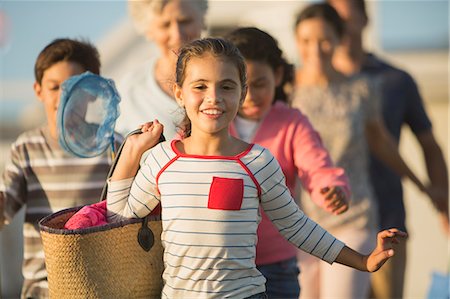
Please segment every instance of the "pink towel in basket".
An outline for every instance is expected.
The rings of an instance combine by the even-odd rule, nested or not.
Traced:
[[[96,226],[107,224],[106,209],[106,200],[90,205],[84,206],[69,219],[64,226],[65,229],[78,229]]]

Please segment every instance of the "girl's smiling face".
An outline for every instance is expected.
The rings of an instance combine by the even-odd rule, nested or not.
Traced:
[[[276,87],[281,83],[282,77],[282,70],[281,66],[278,71],[273,70],[271,66],[267,63],[249,60],[246,60],[248,89],[244,102],[239,110],[239,115],[244,118],[254,120],[260,120],[267,114],[271,107],[274,100]]]
[[[187,115],[191,122],[192,135],[202,133],[211,135],[222,134],[228,134],[228,126],[235,117],[241,103],[242,91],[238,68],[226,58],[214,56],[208,53],[200,57],[192,57],[186,65],[185,76],[182,86],[175,85],[175,96],[180,106],[184,107]]]

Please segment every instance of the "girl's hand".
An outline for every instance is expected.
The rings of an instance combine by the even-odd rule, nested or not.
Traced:
[[[153,122],[149,122],[142,125],[141,128],[142,134],[135,134],[127,137],[120,158],[117,163],[116,167],[110,179],[112,181],[116,181],[134,177],[139,169],[139,163],[143,153],[158,143],[161,134],[163,130],[163,126],[156,120]]]
[[[385,230],[378,233],[377,238],[377,245],[370,255],[366,256],[367,271],[374,272],[378,270],[388,259],[394,255],[394,250],[393,248],[395,244],[398,244],[402,241],[407,237],[406,233],[394,228]]]
[[[138,134],[132,135],[127,138],[125,146],[126,146],[128,150],[138,155],[142,155],[143,153],[151,148],[157,144],[161,135],[163,131],[163,125],[156,119],[152,122],[147,122],[140,126],[142,134]]]
[[[325,198],[325,210],[335,215],[341,214],[347,211],[349,207],[349,200],[344,192],[341,187],[337,186],[331,187],[326,187],[320,190],[322,194]]]

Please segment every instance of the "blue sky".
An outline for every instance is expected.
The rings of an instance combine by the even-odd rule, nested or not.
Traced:
[[[9,21],[7,33],[8,38],[6,46],[0,48],[0,80],[5,79],[10,80],[19,79],[32,80],[34,60],[41,49],[53,39],[59,37],[84,37],[90,39],[94,43],[113,26],[122,19],[127,17],[126,1],[94,1],[90,0],[78,1],[20,1],[2,0],[0,4],[0,11]],[[384,0],[378,2],[379,29],[383,47],[389,50],[409,48],[441,48],[447,46],[449,33],[448,26],[449,22],[448,17],[449,9],[447,0],[425,0],[421,1],[391,0]]]
[[[381,35],[381,40],[383,48],[390,50],[406,49],[411,48],[417,49],[444,48],[448,49],[449,37],[449,0],[424,0],[420,1],[392,0],[377,0],[382,4],[378,6],[379,8],[379,23],[380,25],[378,29]]]
[[[86,38],[95,44],[117,24],[127,17],[127,5],[125,0],[106,1],[78,0],[69,1],[65,0],[42,1],[0,0],[0,119],[15,122],[23,109],[32,103],[36,104],[32,89],[34,62],[39,52],[54,39],[59,37]],[[376,39],[381,41],[382,48],[391,51],[409,49],[448,48],[449,32],[449,0],[365,0],[376,1],[376,14],[370,17],[378,17],[373,21],[377,26],[376,31],[381,35]],[[232,3],[239,0],[221,0]],[[283,3],[274,1],[274,6]],[[6,27],[3,21],[7,20]]]
[[[0,64],[1,68],[0,79],[25,79],[32,78],[35,59],[43,47],[57,37],[87,38],[94,43],[114,25],[127,16],[126,1],[4,1],[0,3],[0,8],[9,18],[8,43],[0,52]]]

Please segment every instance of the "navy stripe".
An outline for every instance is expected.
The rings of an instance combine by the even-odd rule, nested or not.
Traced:
[[[251,278],[253,279],[256,278],[260,277],[261,275],[254,276],[254,275],[245,276],[236,278],[222,279],[219,280],[215,279],[197,279],[197,280],[190,278],[185,278],[177,276],[167,275],[164,276],[174,279],[173,278],[186,281],[190,281],[197,282],[202,281],[217,282],[234,281],[242,279]]]
[[[255,176],[261,171],[267,167],[275,158],[272,156],[271,160],[267,162],[264,166],[254,173],[254,177]]]
[[[159,202],[161,201],[160,198],[159,198],[153,194],[151,193],[146,193],[151,196]],[[130,193],[130,196],[137,200],[138,201],[139,201],[135,196],[134,194]]]
[[[150,153],[152,157],[155,161],[159,168],[160,170],[162,168],[158,161],[154,155],[153,151],[150,151]]]
[[[160,142],[160,146],[165,155],[166,155],[168,161],[169,159],[170,161],[170,157],[163,146],[162,145]]]
[[[325,253],[321,258],[323,260],[327,254],[329,250],[330,250],[334,243],[335,243],[336,239],[335,238]]]
[[[301,231],[299,230],[303,230],[302,229],[306,224],[308,222],[309,218],[306,218],[305,221],[295,233],[288,238],[288,242],[289,241]]]
[[[113,202],[109,200],[107,202],[108,207],[109,205],[113,205],[119,203],[119,202],[124,200],[128,198],[129,195],[127,193],[127,195]]]
[[[154,185],[154,184],[146,175],[144,171],[140,171],[140,172],[143,176],[150,184]],[[150,175],[151,174],[153,178],[155,178],[153,174],[152,173],[151,167],[150,167],[147,165],[146,165],[150,171]]]
[[[165,222],[176,220],[179,221],[189,221],[206,222],[210,222],[229,223],[255,223],[258,221],[248,220],[226,220],[228,221],[223,220],[219,220],[203,219],[198,219],[180,218],[169,218],[161,220]]]
[[[307,241],[315,229],[318,225],[317,223],[316,223],[313,228],[308,235],[300,245],[300,247]]]
[[[203,260],[226,260],[230,261],[237,260],[243,260],[254,259],[255,257],[254,255],[249,257],[235,258],[227,258],[222,256],[220,257],[203,257],[184,255],[177,255],[173,253],[166,251],[164,251],[164,254],[170,255],[176,257],[190,258],[194,259]]]
[[[266,195],[267,194],[272,190],[278,186],[280,185],[280,184],[283,180],[283,178],[282,178],[277,182],[272,186],[272,187],[265,191],[262,195]]]
[[[294,224],[288,227],[282,228],[284,229],[279,230],[280,232],[280,233],[285,230],[288,230],[297,225],[297,222],[298,224],[301,220],[302,222],[303,217],[304,219],[306,215],[304,213],[301,218],[297,220]]]
[[[159,183],[160,187],[162,185],[209,185],[212,183],[206,182],[189,182],[183,181],[185,182],[169,182]]]
[[[277,199],[282,196],[287,192],[285,191],[289,191],[286,187],[282,192],[282,193],[273,198],[269,199],[268,201],[264,201],[265,205],[266,204],[272,201]],[[291,198],[292,200],[292,197]]]
[[[127,190],[131,188],[131,186],[129,186],[123,189],[113,190],[111,190],[111,187],[108,192],[109,193],[114,193],[123,191]]]
[[[207,159],[201,160],[203,159],[189,158],[182,157],[178,159],[179,162],[196,163],[236,163],[236,161],[235,160],[223,159],[217,158],[219,159]]]
[[[173,173],[192,174],[232,174],[237,174],[243,176],[248,176],[248,174],[246,173],[241,172],[225,171],[189,171],[171,170],[166,170],[165,173]]]
[[[212,248],[210,247],[217,248],[252,248],[255,246],[254,244],[250,245],[231,245],[227,246],[219,245],[206,245],[208,244],[202,245],[196,244],[178,243],[165,240],[164,243],[180,246],[187,247],[185,246],[192,247],[201,247]]]
[[[310,252],[311,253],[314,251],[325,235],[326,233],[326,231],[324,231],[321,237],[313,248]]]
[[[179,196],[192,196],[205,197],[209,195],[207,194],[186,194],[180,193],[182,194],[171,193],[173,194],[164,194],[164,197]]]
[[[271,179],[273,175],[280,171],[280,167],[279,167],[275,169],[275,171],[268,176],[267,177],[267,178],[263,180],[260,184],[261,185],[263,185],[267,180]],[[284,176],[282,176],[282,179],[285,180]]]
[[[247,235],[254,236],[257,234],[255,233],[231,233],[233,232],[227,233],[223,233],[205,232],[201,232],[195,231],[197,232],[192,231],[188,231],[170,230],[165,230],[165,232],[172,232],[184,234],[204,235],[215,235],[234,236],[238,236]]]
[[[297,208],[294,212],[286,216],[280,218],[276,218],[272,219],[272,222],[282,220],[287,218],[291,218],[290,217],[298,212],[298,210]]]
[[[269,212],[281,209],[289,205],[292,201],[292,198],[291,200],[287,202],[287,203],[282,206],[269,210],[264,209],[265,212]]]
[[[149,195],[155,196],[152,194],[154,193],[151,193],[145,190],[139,185],[137,181],[135,181],[135,185],[143,192]],[[153,184],[152,184],[153,186],[155,185]]]
[[[234,289],[221,291],[214,292],[216,291],[198,290],[200,291],[190,289],[180,288],[175,288],[171,286],[166,282],[165,285],[166,286],[174,290],[183,291],[193,292],[198,293],[202,293],[217,294],[233,292],[233,291],[238,290],[242,288],[242,286],[239,287]],[[262,286],[258,284],[249,284],[245,286],[249,286],[260,287]],[[164,295],[167,297],[168,297],[165,293]]]
[[[135,218],[140,218],[134,211],[131,206],[129,201],[127,201],[127,205],[129,209],[132,213],[133,215],[134,213]]]
[[[245,271],[254,269],[253,267],[237,268],[219,268],[215,267],[199,268],[195,268],[189,267],[185,265],[181,264],[177,266],[166,262],[165,265],[167,269],[167,265],[168,266],[175,269],[181,268],[198,271],[212,270],[217,271],[231,271],[238,270]]]
[[[163,208],[168,209],[196,209],[213,210],[218,210],[216,209],[209,209],[208,207],[200,206],[166,206]],[[242,208],[238,211],[247,211],[256,210],[259,208],[257,207],[255,208]]]
[[[263,154],[266,149],[264,147],[263,149],[257,156],[247,163],[245,165],[247,166],[251,164],[251,163],[257,159]]]
[[[139,200],[131,194],[131,195],[135,201],[141,204],[142,205],[150,212],[152,211],[147,205]]]

